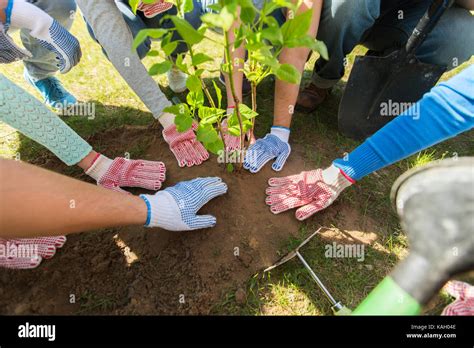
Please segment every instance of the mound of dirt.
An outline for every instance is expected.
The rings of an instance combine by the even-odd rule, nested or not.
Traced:
[[[53,259],[44,261],[38,269],[22,271],[0,270],[0,312],[7,314],[62,314],[85,313],[138,314],[206,314],[229,290],[242,286],[255,273],[279,259],[277,252],[288,241],[289,237],[297,235],[300,225],[291,212],[276,215],[272,214],[264,202],[266,185],[269,178],[297,173],[304,169],[303,154],[298,148],[294,149],[283,172],[275,173],[268,164],[259,174],[251,174],[244,171],[237,173],[228,173],[214,155],[201,166],[180,169],[158,130],[149,128],[122,128],[89,140],[108,156],[123,156],[123,152],[145,143],[149,144],[145,159],[163,161],[167,167],[167,178],[165,187],[197,177],[219,176],[229,185],[228,193],[212,201],[199,212],[217,216],[217,226],[211,229],[188,232],[170,232],[159,229],[147,229],[143,227],[123,227],[96,232],[71,235],[66,244]],[[55,159],[51,159],[46,166],[60,172],[66,168]]]

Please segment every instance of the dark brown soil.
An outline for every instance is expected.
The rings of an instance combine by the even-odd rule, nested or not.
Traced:
[[[303,153],[298,146],[294,146],[289,161],[281,173],[274,173],[269,165],[256,175],[245,172],[228,173],[214,155],[200,167],[179,168],[174,157],[163,140],[159,130],[152,127],[123,127],[92,137],[89,141],[94,147],[110,157],[123,156],[124,152],[139,148],[143,149],[142,159],[163,161],[167,167],[166,187],[200,176],[219,176],[229,185],[228,193],[210,202],[200,211],[217,216],[217,226],[211,229],[188,232],[170,232],[159,229],[147,229],[143,227],[125,227],[69,236],[66,244],[52,259],[44,261],[37,269],[19,271],[0,269],[0,314],[208,314],[229,292],[236,293],[236,301],[245,302],[245,283],[254,275],[280,258],[279,252],[292,236],[297,236],[301,224],[294,216],[292,211],[277,215],[272,214],[264,202],[267,181],[269,177],[293,174],[306,169]],[[310,225],[315,228],[336,223],[343,228],[372,230],[372,220],[360,216],[357,210],[335,203],[333,207],[312,218]],[[85,180],[91,180],[77,170],[72,170],[51,155],[39,158],[35,164]],[[143,191],[131,190],[136,194]]]
[[[122,227],[96,232],[71,235],[66,244],[55,257],[42,263],[38,269],[20,271],[0,270],[0,314],[61,314],[84,313],[137,314],[206,314],[229,291],[243,285],[251,276],[263,268],[270,265],[279,258],[278,251],[287,242],[289,237],[297,235],[300,224],[291,212],[274,216],[264,203],[264,192],[268,178],[276,174],[268,166],[257,175],[245,172],[227,173],[214,156],[200,166],[180,169],[157,129],[145,128],[123,128],[100,135],[100,140],[93,138],[89,141],[109,156],[120,156],[124,152],[147,139],[149,146],[144,159],[162,160],[168,167],[166,186],[201,176],[220,176],[228,185],[229,189],[227,194],[214,200],[203,208],[201,212],[214,214],[217,218],[217,226],[211,229],[188,232],[169,232],[159,229],[146,229],[142,227]],[[278,175],[288,175],[305,169],[302,154],[295,148],[285,169]],[[43,165],[58,172],[67,169],[56,158],[48,158]],[[81,180],[87,180],[86,176],[80,175]]]

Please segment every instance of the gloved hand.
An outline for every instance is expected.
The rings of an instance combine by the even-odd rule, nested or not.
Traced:
[[[216,223],[216,218],[211,215],[196,215],[201,208],[212,199],[227,192],[227,186],[219,177],[208,177],[206,178],[199,178],[183,182],[152,195],[140,195],[147,205],[148,211],[145,227],[158,227],[172,231],[185,231],[213,227]]]
[[[266,163],[271,160],[277,158],[272,165],[272,169],[276,171],[280,171],[284,165],[291,152],[291,148],[288,142],[290,133],[289,128],[273,126],[271,130],[271,133],[266,135],[263,139],[259,139],[252,145],[248,149],[245,156],[243,167],[252,173],[256,173],[261,170]]]
[[[227,118],[222,121],[222,129],[224,132],[224,142],[226,147],[225,151],[229,153],[241,149],[241,139],[239,136],[235,136],[228,133],[227,132]],[[234,107],[231,107],[227,108],[227,117],[231,117],[235,109]]]
[[[199,165],[210,157],[207,151],[203,146],[196,138],[194,131],[197,127],[197,125],[193,123],[193,127],[187,131],[182,133],[178,132],[174,123],[175,116],[169,113],[165,113],[158,119],[164,128],[163,133],[164,140],[169,144],[171,150],[175,156],[180,167],[188,166]]]
[[[3,24],[0,21],[0,64],[8,64],[16,61],[21,60],[32,57],[31,53],[24,49],[17,46],[13,41],[9,35],[5,32]]]
[[[269,186],[266,190],[267,197],[266,204],[272,207],[269,209],[276,214],[298,207],[295,215],[298,220],[305,220],[317,212],[331,205],[343,190],[355,182],[338,168],[332,165],[324,170],[318,169],[310,171],[305,171],[299,174],[280,178],[273,178],[269,179]]]
[[[85,173],[96,180],[98,185],[116,191],[124,193],[128,193],[119,187],[138,187],[150,190],[159,190],[166,177],[166,168],[163,162],[140,160],[131,160],[119,157],[112,160],[100,154],[87,171]]]
[[[36,268],[41,263],[43,259],[48,259],[54,256],[57,248],[61,248],[66,241],[66,236],[59,236],[57,237],[40,237],[34,238],[12,239],[9,240],[0,238],[0,245],[11,254],[14,250],[18,251],[16,255],[4,255],[10,257],[4,257],[0,256],[0,267],[15,269],[29,269]],[[32,253],[27,255],[21,253]],[[21,251],[18,249],[21,245]]]
[[[38,40],[39,44],[48,50],[56,54],[58,59],[58,67],[61,73],[66,73],[79,63],[82,54],[79,41],[62,26],[48,14],[39,8],[28,2],[24,1],[13,1],[13,6],[8,7],[12,11],[6,11],[7,22],[12,28],[25,29],[30,30],[30,35]]]
[[[444,290],[451,296],[455,298],[455,301],[450,304],[443,310],[441,315],[450,316],[460,315],[465,316],[474,316],[474,286],[467,283],[455,280],[451,280],[444,286]]]
[[[155,3],[151,4],[144,4],[141,0],[139,3],[137,8],[140,12],[141,10],[147,18],[152,18],[159,14],[167,11],[173,7],[173,5],[171,2],[167,2],[163,0],[157,0]]]

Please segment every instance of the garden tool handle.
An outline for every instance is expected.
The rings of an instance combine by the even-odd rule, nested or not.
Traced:
[[[413,31],[406,44],[405,49],[407,55],[412,55],[423,42],[427,36],[438,22],[441,17],[447,9],[451,7],[455,0],[434,0]]]
[[[353,312],[352,315],[416,315],[420,313],[421,309],[421,305],[416,300],[397,284],[397,283],[391,276],[387,276],[377,286]]]

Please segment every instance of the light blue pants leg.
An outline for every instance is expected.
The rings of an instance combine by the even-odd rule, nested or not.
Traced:
[[[21,39],[25,48],[31,52],[34,57],[24,60],[24,63],[30,77],[35,81],[47,78],[53,75],[58,71],[56,55],[48,50],[42,47],[34,37],[30,36],[28,30],[21,30]],[[71,28],[76,10],[76,5],[74,0],[30,0],[31,3],[43,10],[55,19],[64,27],[69,30]]]

